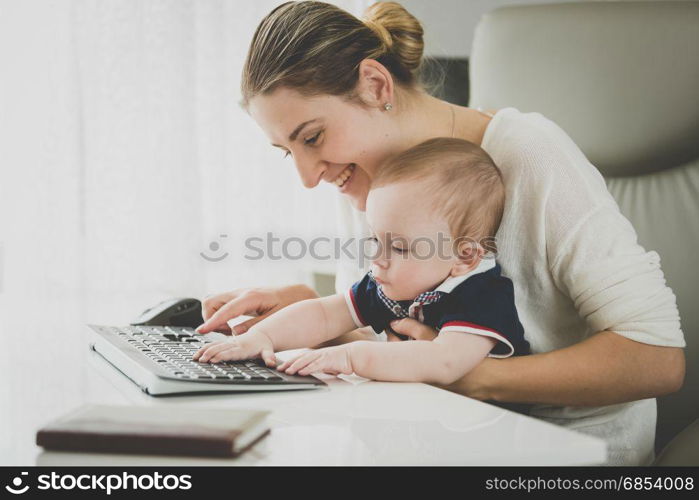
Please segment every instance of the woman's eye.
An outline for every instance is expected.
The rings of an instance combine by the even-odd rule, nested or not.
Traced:
[[[392,246],[391,249],[396,252],[400,254],[405,254],[407,251],[408,250],[404,248],[400,248],[398,247]]]
[[[323,131],[320,131],[313,136],[304,140],[304,144],[308,145],[312,145],[316,143],[320,136],[322,132]]]

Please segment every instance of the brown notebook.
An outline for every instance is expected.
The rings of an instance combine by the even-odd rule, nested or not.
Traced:
[[[237,456],[270,432],[265,420],[269,412],[252,410],[185,408],[173,406],[86,406],[49,424],[38,431],[36,437],[36,445],[55,450],[114,453],[206,456],[228,457]]]

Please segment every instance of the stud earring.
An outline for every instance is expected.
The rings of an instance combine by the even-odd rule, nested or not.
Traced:
[[[389,111],[393,109],[393,105],[392,104],[387,102],[387,103],[384,104],[384,109],[387,111]]]

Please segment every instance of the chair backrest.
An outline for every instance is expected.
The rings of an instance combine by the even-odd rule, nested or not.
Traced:
[[[699,204],[699,2],[652,1],[648,2],[587,2],[505,7],[483,16],[475,32],[470,64],[471,106],[492,109],[513,106],[522,111],[538,111],[562,127],[606,178],[609,188],[623,212],[635,226],[642,246],[659,253],[666,278],[676,295],[687,345],[685,384],[680,392],[658,399],[659,407],[656,447],[660,447],[699,415],[699,303]]]

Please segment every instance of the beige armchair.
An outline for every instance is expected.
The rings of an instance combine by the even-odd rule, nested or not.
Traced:
[[[676,434],[687,430],[657,458],[656,464],[699,465],[699,448],[687,444],[699,441],[699,423],[689,427],[699,416],[699,287],[699,56],[699,2],[585,2],[508,7],[495,10],[482,18],[475,33],[470,64],[471,106],[492,109],[513,106],[523,111],[538,111],[562,126],[606,178],[611,192],[636,229],[642,246],[659,252],[666,278],[676,294],[687,344],[685,384],[680,392],[659,398],[656,449],[662,449]]]

